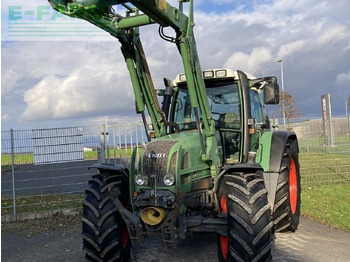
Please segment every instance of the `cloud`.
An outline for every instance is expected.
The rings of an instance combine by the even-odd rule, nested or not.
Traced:
[[[350,69],[348,73],[344,73],[338,74],[336,78],[336,82],[338,86],[349,86],[350,80]]]
[[[307,44],[305,40],[299,40],[291,42],[290,42],[286,44],[282,45],[278,53],[278,57],[284,58],[284,59],[295,54],[300,52],[303,51],[306,45]]]
[[[225,64],[225,67],[235,69],[240,69],[244,71],[248,72],[252,74],[259,74],[264,71],[264,67],[265,68],[267,64],[271,64],[271,61],[273,61],[273,57],[270,50],[269,49],[264,47],[259,47],[261,48],[254,48],[252,52],[250,54],[246,54],[241,52],[236,52],[231,55],[228,59]]]
[[[285,86],[300,102],[301,109],[307,114],[314,115],[319,114],[319,94],[332,93],[333,111],[335,115],[343,110],[336,101],[347,95],[343,89],[337,89],[333,87],[348,84],[350,71],[350,26],[348,22],[348,0],[339,0],[335,2],[311,0],[286,0],[272,1],[268,0],[240,1],[223,0],[218,6],[212,1],[199,0],[194,3],[198,6],[195,15],[195,29],[199,58],[203,69],[227,67],[246,71],[257,76],[270,75],[280,76],[280,69],[277,59],[284,59]],[[70,41],[54,42],[2,42],[2,90],[3,96],[2,105],[3,113],[12,117],[7,119],[9,124],[20,119],[34,122],[39,120],[81,118],[102,117],[106,115],[121,116],[134,116],[134,101],[129,77],[117,40],[108,42],[78,42]],[[161,40],[158,36],[156,24],[139,29],[156,88],[162,88],[162,77],[173,79],[178,73],[183,72],[182,64],[175,45]],[[177,6],[178,0],[172,0],[173,5]],[[207,3],[211,3],[210,8],[204,8]],[[252,7],[242,10],[242,5]]]
[[[19,72],[12,69],[6,69],[8,70],[3,70],[1,74],[1,78],[2,86],[1,91],[2,95],[8,94],[8,93],[12,91],[15,86],[16,83],[20,77],[20,73]]]
[[[83,117],[87,117],[91,115],[97,115],[115,111],[122,113],[126,113],[132,111],[134,107],[133,102],[133,97],[130,85],[109,65],[97,65],[96,67],[92,66],[86,66],[75,70],[66,77],[60,77],[53,75],[49,75],[45,77],[36,85],[24,93],[24,101],[28,104],[22,115],[22,119],[26,121]]]
[[[332,26],[326,26],[319,28],[314,31],[314,36],[287,43],[281,46],[278,53],[278,57],[286,58],[299,53],[308,53],[313,52],[317,50],[324,50],[325,48],[329,48],[337,44],[347,40],[350,38],[350,29],[344,25],[334,24],[330,25]]]

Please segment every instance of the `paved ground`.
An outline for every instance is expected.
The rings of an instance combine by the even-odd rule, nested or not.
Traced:
[[[79,218],[78,216],[75,221],[66,221],[67,218],[60,218],[55,220],[45,222],[43,225],[37,222],[22,222],[21,226],[11,225],[3,225],[1,238],[2,256],[3,261],[14,262],[20,262],[73,261],[84,261],[84,257],[81,246]],[[319,224],[308,219],[301,218],[300,228],[296,233],[278,234],[276,236],[273,252],[274,261],[288,262],[291,261],[312,261],[325,262],[332,261],[342,262],[349,261],[350,253],[350,233],[345,232]],[[148,238],[143,246],[137,245],[133,247],[133,261],[143,262],[200,261],[217,261],[216,238],[214,234],[196,234],[181,243],[178,249],[164,249],[159,238]]]

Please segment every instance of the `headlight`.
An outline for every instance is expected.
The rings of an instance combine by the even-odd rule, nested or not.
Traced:
[[[216,73],[216,77],[226,77],[227,75],[227,71],[225,70],[217,70]]]
[[[186,75],[185,74],[181,74],[180,77],[180,81],[182,82],[186,81]]]
[[[139,175],[136,176],[135,179],[136,184],[142,186],[140,185],[144,185],[147,181],[144,176],[139,174]]]
[[[212,70],[208,70],[210,71],[204,71],[203,73],[203,77],[206,78],[213,78],[214,76],[214,71]]]
[[[165,185],[170,186],[174,184],[175,180],[174,176],[172,174],[168,174],[164,176],[163,181]]]

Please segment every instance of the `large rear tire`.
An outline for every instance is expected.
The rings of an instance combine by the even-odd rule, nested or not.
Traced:
[[[275,231],[282,232],[294,232],[297,228],[299,224],[300,211],[300,207],[301,201],[300,194],[301,190],[300,185],[300,169],[298,157],[298,149],[296,140],[288,140],[283,157],[281,164],[277,186],[273,214],[274,227]]]
[[[113,203],[108,192],[110,187],[119,187],[121,191],[120,195],[124,198],[119,200],[124,204],[128,204],[128,186],[125,178],[119,175],[100,174],[92,177],[85,191],[85,199],[83,205],[82,232],[83,242],[83,248],[85,252],[87,261],[129,261],[130,255],[131,244],[127,229],[125,224]]]
[[[218,256],[220,262],[247,261],[262,262],[271,261],[272,231],[273,224],[271,220],[271,212],[267,197],[267,191],[264,185],[264,180],[257,174],[251,174],[233,173],[223,177],[219,190],[219,198],[221,211],[227,213],[228,231],[228,236],[218,236]]]

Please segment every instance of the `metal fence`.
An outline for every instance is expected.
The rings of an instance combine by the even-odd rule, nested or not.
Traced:
[[[127,164],[132,150],[139,147],[142,143],[145,137],[141,124],[111,125],[105,124],[101,126],[72,127],[45,129],[1,131],[1,176],[2,220],[13,220],[25,218],[28,211],[38,217],[47,215],[47,210],[57,210],[80,207],[84,191],[88,181],[97,170],[89,170],[88,167],[97,162],[116,163],[122,163]]]
[[[136,148],[138,156],[140,148],[147,138],[145,132],[144,127],[142,123],[137,124],[125,124],[121,125],[111,124],[106,124],[101,126],[100,135],[101,146],[100,157],[99,161],[102,163],[112,163],[116,164],[120,162],[127,166],[129,165],[130,161],[131,152]]]
[[[284,126],[280,124],[279,129],[289,129],[293,130],[297,134],[299,142],[299,146],[301,150],[308,152],[315,153],[341,153],[350,154],[350,116],[347,117],[333,117],[331,121],[331,132],[329,132],[324,126],[323,120],[318,118],[312,119],[301,119],[295,120],[288,125]]]
[[[89,166],[96,162],[129,164],[131,151],[136,148],[137,152],[147,138],[142,124],[109,125],[107,123],[101,126],[69,127],[65,128],[1,131],[1,150],[2,186],[1,190],[2,198],[1,208],[2,212],[2,220],[13,220],[25,218],[28,213],[34,214],[31,218],[47,214],[47,209],[51,211],[81,207],[85,187],[91,176],[97,170],[88,170]],[[331,140],[324,135],[322,127],[322,119],[311,119],[295,121],[289,125],[288,129],[293,129],[298,135],[300,150],[300,158],[302,181],[303,185],[312,185],[324,183],[339,183],[350,182],[350,151],[349,118],[335,118],[331,121],[334,136]],[[279,129],[284,129],[280,124]]]
[[[309,119],[301,119],[295,120],[287,126],[279,125],[278,129],[290,129],[297,133],[300,151],[300,162],[302,179],[302,183],[306,185],[311,185],[329,183],[350,183],[350,116],[346,117],[333,117],[331,121],[331,132],[328,133],[321,118]]]

